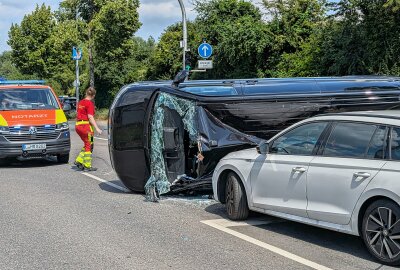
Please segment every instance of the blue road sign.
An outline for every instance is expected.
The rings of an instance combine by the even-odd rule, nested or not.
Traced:
[[[202,43],[198,48],[198,53],[200,56],[201,57],[205,59],[209,58],[212,55],[213,51],[212,46],[210,44],[206,43]]]
[[[73,46],[72,53],[72,59],[75,60],[81,60],[82,58],[82,49],[74,47]]]

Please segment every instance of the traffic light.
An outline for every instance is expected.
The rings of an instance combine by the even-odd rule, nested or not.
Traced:
[[[191,67],[191,60],[192,60],[191,56],[189,52],[185,52],[185,69],[189,71],[190,71]]]

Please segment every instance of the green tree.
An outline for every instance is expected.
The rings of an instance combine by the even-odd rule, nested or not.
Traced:
[[[81,19],[84,24],[81,28],[83,35],[85,35],[85,40],[87,41],[89,64],[89,76],[90,80],[89,84],[93,87],[95,86],[95,69],[94,58],[95,53],[93,47],[94,46],[93,37],[94,20],[101,9],[107,2],[106,0],[65,0],[60,3],[60,8],[57,13],[57,17],[62,20],[65,19],[69,20],[76,19]]]
[[[198,13],[195,23],[199,26],[198,29],[202,35],[208,42],[214,46],[214,69],[204,74],[208,78],[232,78],[259,77],[264,75],[263,71],[267,68],[271,45],[271,34],[269,29],[262,19],[262,15],[259,9],[249,2],[241,0],[211,0],[207,1],[195,1],[195,8]]]
[[[12,55],[11,51],[6,51],[1,54],[0,55],[0,77],[5,78],[9,80],[14,80],[29,79],[21,73],[19,71],[13,62],[12,57]]]
[[[266,73],[272,76],[315,76],[318,72],[315,67],[315,58],[318,53],[318,48],[321,35],[321,28],[324,28],[326,17],[326,2],[323,0],[264,0],[263,2],[268,11],[268,15],[271,19],[268,24],[272,33],[273,39],[273,45],[270,57],[271,69]]]
[[[182,66],[183,50],[180,46],[180,42],[182,39],[182,23],[177,23],[166,28],[155,47],[154,52],[149,60],[149,67],[147,73],[147,78],[151,80],[168,80],[173,79],[176,74],[183,68]],[[194,66],[196,61],[196,45],[200,44],[201,40],[200,36],[196,30],[197,29],[197,25],[190,21],[187,23],[188,35],[188,48],[191,50],[186,54],[190,56],[192,66]]]
[[[386,0],[341,0],[337,6],[336,13],[328,23],[323,35],[320,49],[321,64],[324,68],[322,74],[331,75],[348,75],[367,74],[390,75],[400,75],[400,69],[400,37],[398,34],[400,30],[400,14],[392,9],[385,7]]]
[[[93,29],[93,46],[96,53],[96,61],[95,61],[97,80],[96,86],[99,90],[99,101],[101,106],[106,106],[111,103],[110,96],[113,97],[121,87],[127,82],[124,67],[126,67],[126,63],[134,54],[135,48],[135,42],[133,38],[135,33],[140,27],[138,11],[139,4],[138,0],[116,0],[114,1],[109,1],[102,6],[100,10],[92,21]]]
[[[73,46],[77,46],[77,44],[85,45],[79,38],[79,33],[76,27],[76,22],[73,20],[69,20],[59,23],[54,27],[52,35],[44,42],[47,49],[48,58],[47,59],[47,65],[53,70],[48,78],[51,85],[52,84],[53,88],[61,94],[74,94],[75,90],[73,86],[73,83],[75,79],[75,63],[71,58],[71,51]],[[88,70],[87,66],[87,58],[83,58],[83,60],[79,62],[81,72],[80,81],[82,86],[88,85],[88,80],[86,74]],[[84,50],[84,55],[87,51],[86,46],[81,46]]]
[[[45,43],[47,39],[51,36],[55,23],[54,17],[51,11],[51,8],[44,5],[39,6],[37,5],[34,11],[30,15],[25,15],[20,25],[16,24],[13,24],[9,32],[9,38],[8,43],[12,50],[12,55],[13,61],[17,67],[23,74],[36,75],[42,78],[49,77],[52,71],[51,67],[47,63],[48,58],[47,49]]]
[[[387,3],[386,1],[385,7],[391,7],[394,12],[399,11],[400,9],[400,0],[387,0]]]

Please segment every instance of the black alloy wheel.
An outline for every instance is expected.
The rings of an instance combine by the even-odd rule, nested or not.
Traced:
[[[226,193],[226,208],[228,216],[231,220],[243,220],[247,219],[249,212],[247,201],[246,193],[244,188],[242,184],[235,173],[229,173],[227,176],[225,195]]]
[[[393,202],[388,200],[378,200],[368,207],[364,215],[362,226],[362,233],[364,242],[370,253],[382,263],[390,265],[400,265],[400,206]]]

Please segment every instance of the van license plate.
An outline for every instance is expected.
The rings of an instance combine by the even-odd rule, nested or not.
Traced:
[[[26,144],[22,145],[23,152],[24,151],[41,150],[45,150],[46,148],[46,144]]]

